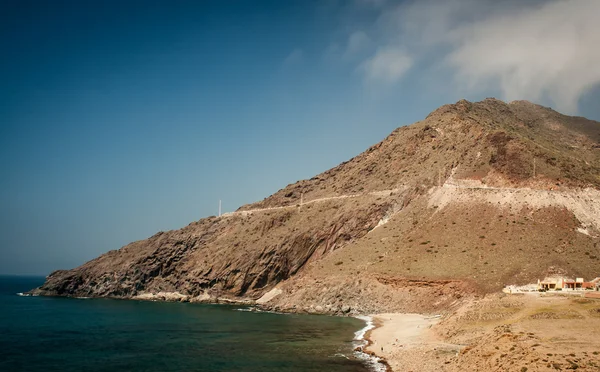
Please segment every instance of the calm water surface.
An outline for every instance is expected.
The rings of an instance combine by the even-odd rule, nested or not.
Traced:
[[[366,367],[352,356],[354,332],[363,327],[363,322],[353,318],[301,315],[286,315],[238,311],[239,306],[207,305],[183,303],[169,303],[98,299],[74,299],[35,297],[18,297],[16,293],[23,292],[40,285],[44,279],[37,277],[0,277],[0,371],[250,371],[296,371],[329,371],[366,372]]]

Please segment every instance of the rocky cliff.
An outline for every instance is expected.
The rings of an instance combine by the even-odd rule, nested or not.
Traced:
[[[495,291],[507,284],[526,284],[554,270],[584,277],[597,276],[600,262],[600,123],[583,118],[566,116],[544,107],[522,101],[507,103],[493,99],[474,103],[462,101],[436,109],[425,120],[397,129],[385,139],[354,158],[312,178],[288,186],[260,202],[244,206],[232,214],[202,219],[179,230],[164,232],[107,253],[75,269],[55,271],[35,294],[67,296],[98,296],[212,301],[219,299],[255,301],[264,295],[260,303],[282,310],[321,312],[432,311],[450,307],[466,294]]]

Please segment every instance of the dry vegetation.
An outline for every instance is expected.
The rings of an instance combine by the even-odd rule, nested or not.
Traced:
[[[450,315],[444,317],[441,321],[426,317],[419,320],[418,316],[397,314],[381,314],[376,317],[385,324],[383,328],[371,333],[375,343],[368,349],[385,357],[394,371],[434,372],[491,371],[497,372],[504,371],[530,372],[535,371],[567,371],[571,370],[600,371],[600,339],[596,336],[600,330],[600,318],[596,315],[600,310],[600,300],[591,300],[562,296],[548,296],[533,294],[510,295],[496,294],[466,301]],[[403,328],[390,329],[395,324]]]
[[[600,319],[595,314],[600,311],[600,301],[562,296],[513,295],[509,296],[491,296],[467,305],[463,313],[447,319],[439,325],[437,331],[448,341],[469,346],[465,347],[458,355],[445,358],[439,365],[443,371],[542,371],[573,370],[596,371],[600,370],[600,340],[597,336],[600,331]]]

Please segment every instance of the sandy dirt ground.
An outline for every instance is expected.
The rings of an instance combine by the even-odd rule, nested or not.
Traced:
[[[373,316],[377,328],[371,331],[367,336],[371,343],[366,349],[385,359],[394,371],[420,371],[424,368],[435,368],[439,363],[430,361],[428,354],[441,354],[454,355],[460,350],[460,346],[445,343],[441,337],[434,332],[433,327],[440,322],[440,316],[429,316],[417,314],[379,314]]]
[[[534,295],[493,295],[468,302],[454,313],[441,319],[428,316],[412,314],[382,314],[374,316],[377,326],[368,336],[372,343],[367,349],[386,359],[393,371],[447,371],[451,372],[466,371],[567,371],[571,370],[588,371],[600,371],[600,300],[592,299],[532,294]]]

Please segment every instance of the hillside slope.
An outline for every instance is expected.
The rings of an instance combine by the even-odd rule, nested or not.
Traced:
[[[522,101],[507,104],[494,98],[475,103],[462,101],[436,109],[423,121],[397,129],[385,139],[354,158],[314,177],[288,186],[260,202],[244,206],[228,216],[204,218],[180,230],[163,232],[113,251],[72,270],[54,272],[35,293],[47,295],[132,297],[214,301],[219,298],[256,300],[277,286],[261,303],[283,310],[329,312],[431,311],[448,308],[465,294],[497,291],[505,285],[532,282],[552,271],[587,277],[597,276],[600,260],[600,123],[582,118],[565,116],[547,108]]]

